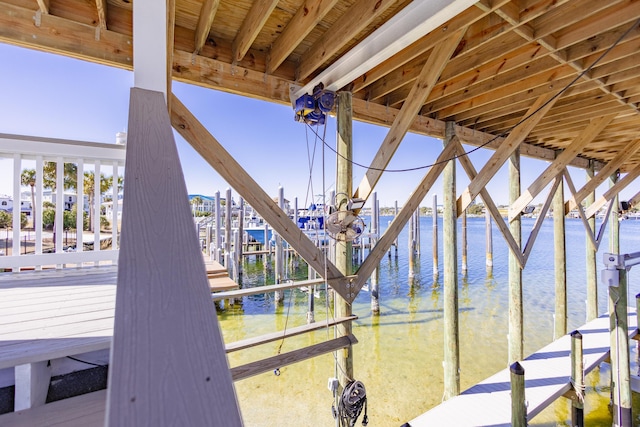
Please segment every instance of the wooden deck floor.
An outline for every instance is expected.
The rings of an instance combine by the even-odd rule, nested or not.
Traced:
[[[490,377],[465,391],[460,395],[437,406],[409,422],[410,427],[449,425],[460,427],[471,427],[482,426],[486,427],[511,426],[510,372],[508,368]],[[571,359],[570,358],[571,340],[568,334],[560,339],[551,343],[525,359],[521,364],[525,370],[525,397],[528,404],[528,420],[532,419],[551,403],[570,390]],[[609,315],[604,315],[578,328],[583,336],[584,367],[585,375],[590,372],[609,356]],[[629,308],[629,337],[636,335],[637,326],[635,309]]]

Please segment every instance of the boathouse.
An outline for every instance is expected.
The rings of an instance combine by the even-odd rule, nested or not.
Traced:
[[[63,189],[63,163],[74,163],[81,178],[84,164],[113,171],[114,182],[124,166],[124,198],[121,229],[112,230],[112,250],[99,250],[101,236],[96,232],[93,251],[64,252],[61,239],[54,254],[46,254],[38,243],[32,256],[13,255],[0,258],[2,303],[0,314],[0,369],[13,369],[15,412],[0,415],[0,425],[217,426],[243,425],[233,382],[314,356],[335,352],[340,391],[354,378],[353,351],[359,342],[352,329],[352,303],[436,181],[442,177],[444,334],[443,393],[445,403],[428,419],[427,408],[417,408],[412,425],[487,425],[479,415],[456,421],[467,409],[453,405],[474,395],[504,393],[498,399],[482,401],[478,407],[497,416],[492,425],[524,425],[540,408],[503,397],[522,389],[532,402],[537,378],[527,384],[527,372],[537,372],[524,353],[522,276],[539,228],[524,242],[520,217],[534,199],[545,195],[540,219],[549,211],[579,214],[587,234],[587,319],[599,321],[597,287],[609,287],[611,316],[582,330],[585,340],[584,370],[565,365],[554,378],[558,386],[540,398],[542,406],[563,395],[575,401],[576,415],[581,411],[580,375],[608,357],[618,378],[612,383],[614,425],[633,425],[627,338],[636,334],[635,314],[626,310],[627,272],[636,256],[618,254],[618,210],[640,201],[640,192],[621,202],[617,196],[640,176],[640,0],[95,0],[0,0],[0,42],[134,71],[126,146],[0,134],[0,156],[14,159],[14,200],[19,200],[21,161],[34,160],[40,173],[45,161],[57,161],[57,189]],[[436,137],[442,144],[425,146],[425,150],[439,150],[438,160],[427,168],[394,220],[356,271],[352,271],[349,241],[340,240],[332,260],[297,228],[277,204],[228,152],[214,127],[206,128],[171,90],[174,80],[284,105],[303,123],[318,124],[329,114],[337,119],[336,208],[356,215],[369,199],[407,133]],[[336,292],[335,338],[291,352],[230,369],[211,296],[182,172],[174,139],[175,129]],[[463,393],[460,384],[458,249],[457,221],[478,197],[509,246],[509,358],[512,392],[504,372],[493,389]],[[107,388],[45,404],[53,360],[104,349],[110,349]],[[68,299],[60,290],[80,295],[83,276],[103,286],[94,292],[110,315],[52,327],[52,319],[15,308],[39,304],[29,292],[51,292],[51,298]],[[568,337],[564,215],[554,215],[556,271],[555,347],[546,353],[566,353],[579,342]],[[379,148],[361,182],[352,182],[353,120],[389,128],[384,139],[368,142]],[[504,220],[486,186],[505,164],[509,165],[509,209]],[[603,234],[595,226],[595,214],[606,207],[611,244],[607,275],[596,271],[596,253]],[[521,155],[549,162],[547,168],[525,189],[521,184]],[[472,164],[466,147],[481,147],[495,151],[485,164]],[[582,168],[589,179],[580,189],[575,186],[567,167]],[[456,186],[456,167],[470,178],[466,187]],[[13,245],[20,244],[20,222],[13,218]],[[41,270],[44,265],[55,265],[55,278],[46,271],[23,272],[24,267]],[[107,262],[113,266],[97,272],[83,265]],[[42,212],[42,178],[34,184]],[[595,190],[607,181],[611,187],[596,200]],[[275,338],[256,337],[249,347]],[[34,322],[34,329],[19,328],[21,322]],[[11,312],[20,312],[20,321],[9,318]],[[55,211],[61,228],[62,207]],[[36,331],[51,328],[44,337]]]

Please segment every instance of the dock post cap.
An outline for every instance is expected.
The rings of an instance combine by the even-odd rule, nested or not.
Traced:
[[[510,370],[513,374],[520,375],[524,375],[525,371],[521,364],[517,361],[510,365]]]
[[[575,330],[570,333],[570,335],[571,337],[577,339],[582,339],[582,334],[577,330]]]

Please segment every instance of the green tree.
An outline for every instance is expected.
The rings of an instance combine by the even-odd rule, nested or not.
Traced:
[[[12,222],[12,215],[5,211],[0,211],[0,228],[5,228],[5,229],[11,226]]]
[[[31,206],[32,222],[34,229],[36,224],[36,216],[35,193],[36,177],[36,173],[35,169],[24,169],[21,174],[21,185],[25,186],[29,186],[31,190]]]
[[[203,201],[203,200],[200,196],[196,196],[191,199],[192,210],[193,216],[196,216],[196,212],[199,212],[198,207],[202,205]]]
[[[84,182],[83,186],[84,192],[87,196],[89,200],[89,230],[93,232],[93,215],[95,207],[96,200],[95,189],[95,173],[92,171],[88,171],[84,173]],[[106,192],[112,185],[113,177],[108,178],[101,174],[100,177],[100,195]]]
[[[56,191],[57,187],[57,162],[45,162],[43,166],[43,177],[44,187],[53,190],[51,191]],[[63,189],[73,189],[77,188],[77,166],[72,163],[64,163],[63,172]]]

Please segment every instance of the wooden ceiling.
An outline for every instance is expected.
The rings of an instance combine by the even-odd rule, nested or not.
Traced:
[[[354,118],[389,126],[398,114],[432,52],[460,29],[463,34],[451,57],[446,60],[435,84],[422,104],[410,130],[442,138],[446,121],[454,121],[463,128],[467,142],[477,146],[498,135],[507,135],[539,97],[568,87],[526,137],[522,153],[549,160],[583,133],[592,119],[613,115],[613,119],[584,147],[574,165],[585,166],[587,158],[607,162],[640,138],[640,0],[481,0],[346,85],[354,93]],[[290,103],[290,84],[304,85],[410,4],[408,0],[175,0],[174,48],[172,61],[173,79],[280,103]],[[0,41],[120,67],[132,69],[132,0],[0,0]],[[621,169],[627,171],[640,164],[640,154],[629,153]],[[495,148],[502,139],[497,139],[488,145]]]

